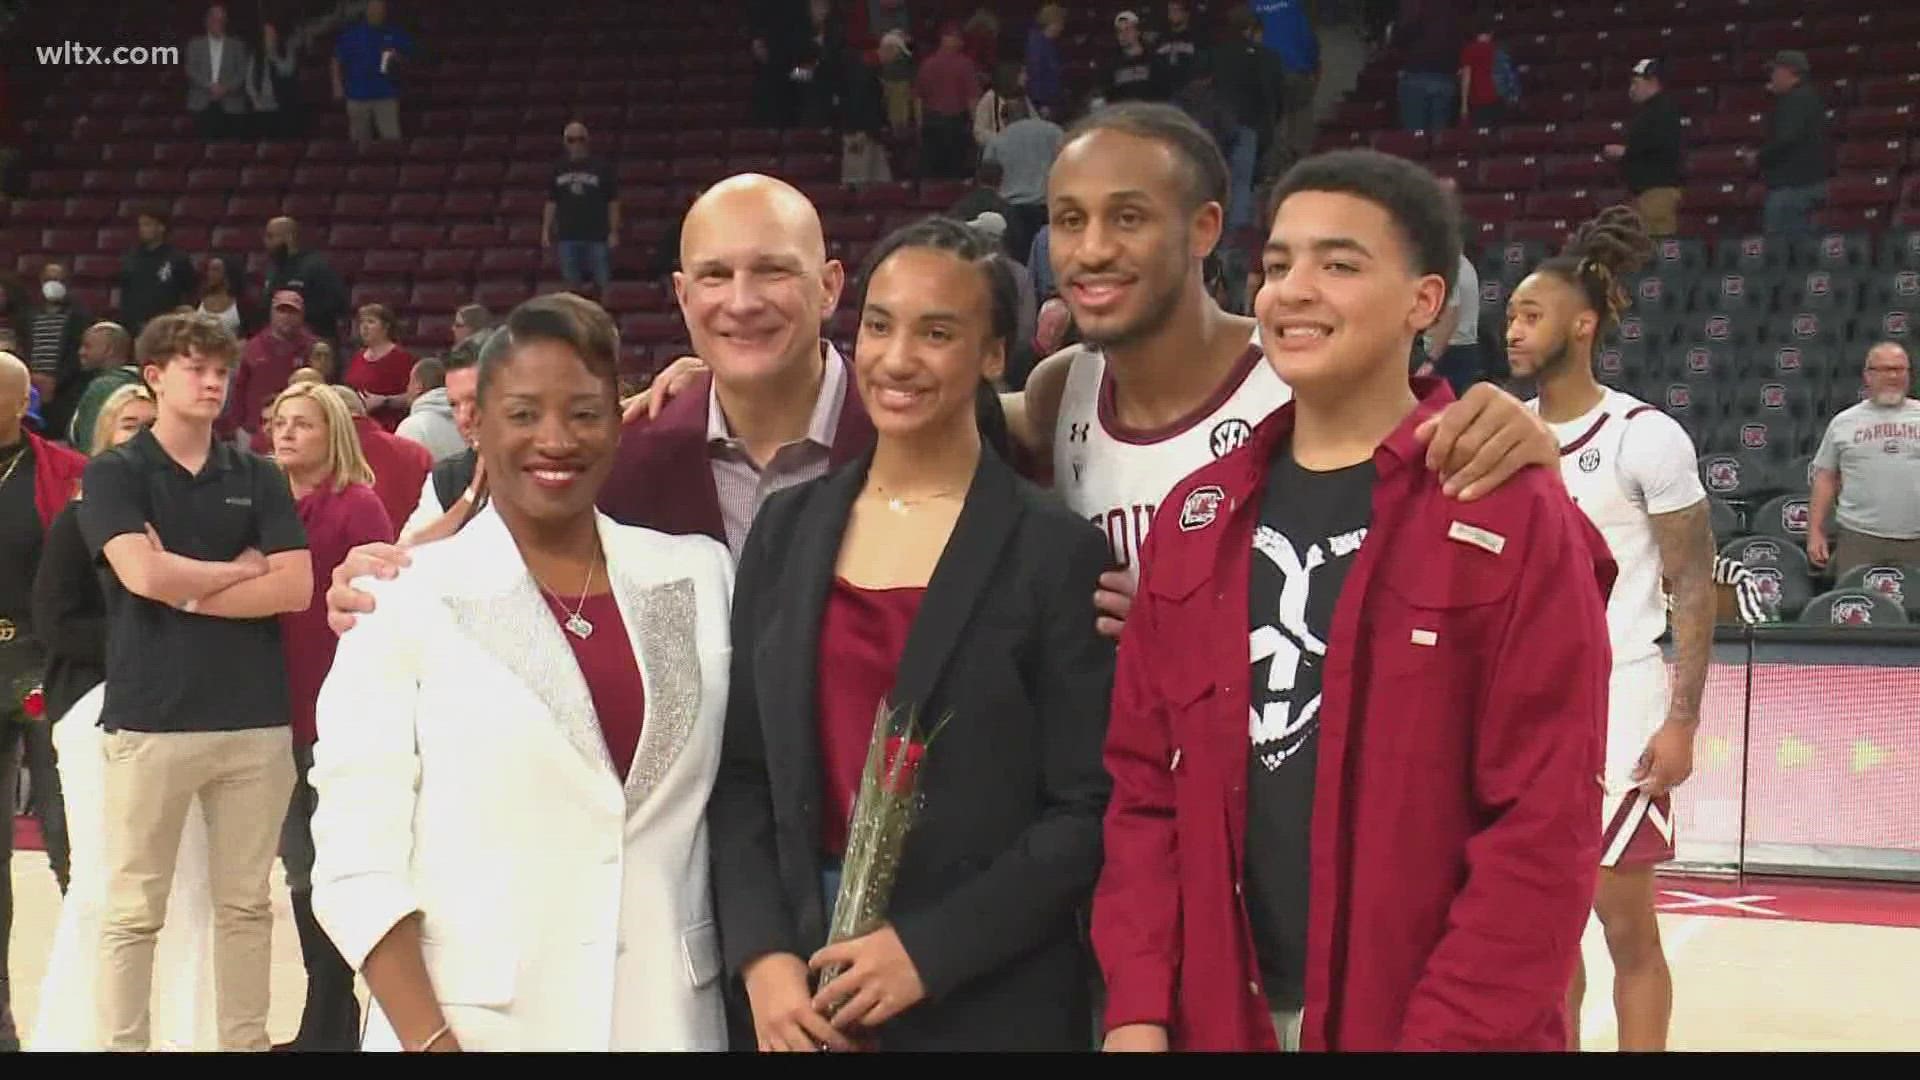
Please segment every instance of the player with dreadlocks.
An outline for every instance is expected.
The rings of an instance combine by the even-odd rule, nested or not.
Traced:
[[[1656,921],[1654,868],[1674,856],[1670,791],[1689,777],[1716,612],[1709,505],[1696,473],[1694,446],[1676,421],[1643,402],[1598,383],[1593,368],[1595,350],[1617,326],[1629,300],[1622,281],[1645,263],[1652,249],[1642,221],[1625,206],[1606,209],[1579,230],[1561,254],[1544,262],[1515,289],[1509,304],[1507,338],[1514,375],[1535,379],[1539,395],[1533,404],[1559,437],[1563,480],[1570,494],[1605,538],[1620,569],[1607,609],[1612,647],[1604,836],[1595,905],[1615,968],[1614,996],[1621,1050],[1665,1049],[1673,988]],[[1668,626],[1662,579],[1673,594],[1671,613],[1676,659],[1672,680],[1657,640]],[[1578,971],[1570,995],[1575,1049],[1585,969]]]

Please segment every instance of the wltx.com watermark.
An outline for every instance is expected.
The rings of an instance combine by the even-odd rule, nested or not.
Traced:
[[[154,65],[177,66],[181,65],[181,52],[178,46],[90,46],[73,40],[61,43],[35,46],[38,62],[44,66],[143,66]]]

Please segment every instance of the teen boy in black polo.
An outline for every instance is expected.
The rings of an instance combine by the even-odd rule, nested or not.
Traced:
[[[156,317],[141,334],[138,350],[147,383],[157,391],[158,419],[150,430],[93,460],[86,471],[79,520],[87,544],[106,564],[109,635],[104,709],[108,882],[98,985],[100,1036],[108,1050],[147,1050],[153,957],[186,815],[196,794],[207,816],[219,1041],[223,1050],[267,1050],[271,930],[269,876],[295,776],[289,735],[288,692],[275,615],[304,608],[311,599],[311,564],[287,482],[273,463],[212,438],[239,346],[231,334],[209,317],[184,314]]]

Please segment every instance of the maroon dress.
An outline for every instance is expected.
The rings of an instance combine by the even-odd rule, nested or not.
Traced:
[[[824,852],[835,859],[846,853],[848,830],[872,736],[877,707],[894,688],[898,664],[926,590],[921,588],[864,589],[836,576],[825,607],[819,639],[817,709],[824,790],[822,840]]]
[[[605,742],[620,780],[624,783],[636,753],[644,723],[645,697],[643,680],[618,604],[612,592],[586,598],[580,613],[595,629],[584,641],[564,628],[573,605],[563,605],[543,589],[541,593],[573,652],[588,687]]]

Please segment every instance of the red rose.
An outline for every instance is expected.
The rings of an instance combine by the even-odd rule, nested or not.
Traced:
[[[905,742],[904,759],[901,753],[903,741],[900,737],[890,737],[887,743],[880,778],[881,789],[889,794],[903,796],[912,795],[917,783],[917,773],[924,755],[925,744],[917,741]]]
[[[29,690],[22,700],[22,710],[29,719],[39,720],[45,716],[45,703],[43,689],[38,685]]]

